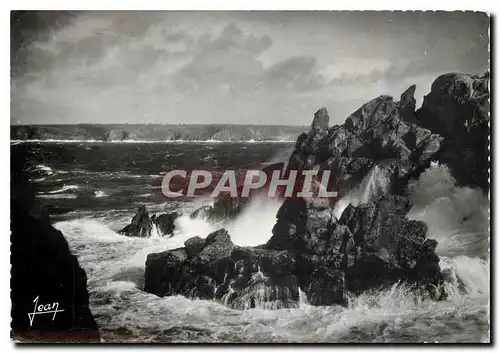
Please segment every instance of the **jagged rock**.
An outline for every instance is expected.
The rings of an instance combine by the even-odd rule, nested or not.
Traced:
[[[35,197],[34,187],[29,183],[29,177],[24,170],[28,152],[19,147],[12,149],[11,168],[11,248],[10,292],[11,304],[11,337],[16,340],[32,342],[101,342],[98,327],[89,308],[89,294],[87,288],[87,277],[78,260],[71,252],[64,235],[53,227],[47,211]],[[31,325],[27,314],[34,312],[34,301],[37,296],[41,305],[58,303],[58,309],[63,311],[57,313],[54,320],[52,315],[36,315]]]
[[[391,284],[398,280],[403,279],[414,281],[415,277],[420,282],[439,284],[442,279],[439,270],[439,258],[431,247],[425,246],[427,227],[424,222],[409,220],[405,217],[412,205],[406,197],[389,195],[383,197],[376,201],[354,207],[350,205],[343,213],[338,223],[346,225],[353,234],[354,245],[349,252],[356,257],[346,269],[348,289],[358,294],[364,290],[385,284]],[[428,257],[423,261],[422,253],[424,249]],[[425,270],[420,270],[417,266],[418,262]]]
[[[138,209],[132,220],[130,224],[126,226],[122,229],[118,231],[119,234],[123,234],[129,237],[150,237],[153,224],[149,216],[149,214],[144,205],[141,205]]]
[[[296,305],[300,288],[313,305],[345,304],[347,291],[355,294],[404,281],[414,285],[416,290],[424,290],[437,300],[445,298],[442,287],[443,277],[439,268],[439,258],[435,252],[437,241],[426,238],[427,228],[423,222],[410,220],[406,217],[411,205],[406,196],[408,181],[419,176],[434,160],[444,161],[452,166],[463,182],[484,187],[485,167],[484,161],[488,120],[488,76],[481,78],[473,76],[450,74],[438,78],[420,110],[415,112],[415,86],[411,86],[402,94],[399,103],[388,96],[380,96],[368,102],[348,117],[343,125],[328,127],[328,112],[323,108],[316,112],[309,132],[300,134],[284,175],[293,170],[316,169],[334,173],[340,196],[353,192],[358,202],[347,206],[338,220],[333,215],[336,199],[332,197],[326,205],[305,200],[295,195],[285,199],[278,213],[272,236],[266,244],[252,248],[242,248],[234,245],[226,232],[222,230],[210,235],[204,243],[198,238],[186,243],[186,249],[179,249],[163,254],[151,254],[148,260],[146,273],[156,273],[148,287],[150,292],[161,295],[180,294],[219,300],[238,309],[268,304],[273,308]],[[219,202],[221,218],[237,215],[235,200],[224,200]],[[207,212],[214,212],[214,207],[196,211],[194,216]],[[479,158],[479,168],[471,168],[475,157]],[[163,270],[164,265],[173,271]]]
[[[278,222],[268,243],[262,246],[242,248],[233,244],[228,233],[223,229],[210,234],[205,240],[195,237],[186,241],[185,248],[149,255],[146,264],[146,291],[159,295],[181,295],[206,299],[216,299],[232,307],[242,309],[257,306],[267,308],[291,307],[297,305],[299,287],[304,292],[308,301],[314,305],[346,304],[347,290],[358,294],[365,290],[374,289],[403,280],[424,285],[436,285],[440,283],[439,260],[432,247],[427,245],[425,237],[427,227],[421,222],[404,218],[411,206],[407,198],[394,196],[356,207],[348,206],[337,223],[331,208],[306,205],[302,199],[287,199],[278,213]]]
[[[480,187],[484,190],[488,190],[489,122],[489,72],[481,77],[466,74],[450,73],[438,77],[432,85],[430,93],[424,97],[423,106],[418,110],[416,115],[419,123],[424,127],[444,138],[442,147],[439,154],[439,161],[450,166],[453,175],[460,184],[475,187]]]
[[[300,175],[300,170],[316,168],[323,170],[329,170],[335,175],[337,187],[341,195],[352,189],[355,185],[359,184],[370,168],[376,165],[381,165],[387,160],[399,160],[404,167],[400,168],[396,174],[401,181],[393,180],[394,184],[400,185],[405,184],[410,177],[415,177],[425,169],[438,152],[442,140],[439,135],[433,134],[428,130],[416,124],[413,95],[416,87],[412,86],[402,94],[400,102],[395,102],[391,96],[380,96],[370,101],[349,116],[343,125],[328,127],[328,114],[324,108],[317,112],[310,132],[299,136],[296,146],[288,165],[288,170],[297,170]]]
[[[152,223],[156,225],[162,236],[163,235],[164,236],[168,235],[172,235],[175,228],[175,221],[180,215],[181,214],[177,212],[174,212],[170,213],[157,215],[153,215],[151,218]]]
[[[329,121],[329,116],[326,108],[321,108],[315,113],[313,121],[311,127],[312,131],[315,133],[326,131],[328,129]]]
[[[299,282],[304,284],[312,292],[317,292],[318,303],[321,302],[319,278],[316,282],[312,283],[308,280],[309,273],[302,271],[299,278],[295,255],[288,251],[271,250],[259,247],[251,248],[239,247],[234,245],[226,231],[222,229],[209,235],[202,245],[200,239],[190,239],[186,244],[186,248],[172,250],[162,253],[149,255],[146,264],[145,290],[160,296],[181,294],[186,296],[207,299],[216,299],[234,308],[241,309],[257,307],[272,309],[297,306],[299,297]],[[193,244],[204,248],[194,250]]]
[[[416,101],[414,97],[415,92],[416,88],[416,85],[411,85],[406,91],[401,94],[400,101],[400,105],[404,108],[406,108],[414,112],[416,107]]]
[[[190,297],[195,297],[207,299],[213,299],[216,292],[216,286],[224,281],[225,274],[231,265],[231,253],[234,247],[225,228],[212,233],[206,238],[202,247],[195,250],[193,246],[163,252],[156,254],[149,254],[146,261],[145,285],[144,290],[160,296],[181,294]]]

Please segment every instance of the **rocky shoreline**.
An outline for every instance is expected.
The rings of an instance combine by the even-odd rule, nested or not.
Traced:
[[[488,186],[489,106],[489,73],[482,77],[460,74],[445,74],[436,79],[421,108],[416,111],[415,86],[411,86],[396,102],[390,96],[380,96],[368,102],[348,117],[342,125],[329,126],[328,112],[323,108],[316,112],[309,132],[300,135],[287,167],[287,171],[313,169],[334,171],[342,198],[363,184],[365,189],[359,203],[342,207],[334,200],[286,198],[278,213],[272,236],[267,243],[254,247],[241,247],[234,244],[225,229],[221,229],[202,239],[197,237],[187,240],[182,248],[147,255],[144,290],[159,296],[180,295],[193,298],[214,299],[232,307],[241,309],[255,307],[276,308],[297,306],[301,294],[313,305],[345,305],[349,296],[404,282],[423,294],[439,301],[447,297],[442,285],[445,280],[440,270],[435,240],[427,238],[427,224],[406,218],[411,206],[408,196],[408,181],[416,179],[432,162],[446,164],[459,184],[486,190]]]

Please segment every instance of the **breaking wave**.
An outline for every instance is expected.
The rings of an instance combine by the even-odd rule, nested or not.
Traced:
[[[236,220],[223,224],[214,224],[202,219],[188,217],[193,204],[177,219],[174,237],[167,238],[154,234],[149,238],[131,238],[115,233],[127,223],[132,214],[124,214],[119,218],[83,218],[59,222],[54,225],[64,233],[80,262],[87,272],[92,311],[99,323],[105,323],[104,340],[132,342],[164,341],[169,342],[187,341],[222,342],[487,342],[490,285],[488,243],[488,200],[481,190],[457,187],[446,166],[434,164],[410,185],[410,197],[414,205],[408,216],[425,222],[428,226],[428,237],[438,240],[441,270],[446,279],[447,300],[437,302],[418,296],[403,284],[396,284],[387,290],[367,292],[349,299],[347,307],[333,306],[310,306],[302,295],[295,308],[280,308],[279,303],[257,304],[255,309],[234,310],[218,302],[185,298],[180,296],[162,298],[143,292],[145,262],[148,254],[182,247],[185,240],[195,236],[204,237],[223,226],[227,229],[234,243],[243,246],[264,244],[270,237],[280,202],[255,198]],[[385,190],[386,180],[375,169],[350,193],[340,200],[337,214],[349,203],[360,204],[371,200]],[[264,299],[270,289],[257,284],[252,288],[254,297]],[[117,338],[106,332],[129,332]]]
[[[79,189],[79,186],[75,185],[64,185],[62,188],[55,190],[47,192],[49,194],[56,194],[64,192],[70,190],[74,190]]]

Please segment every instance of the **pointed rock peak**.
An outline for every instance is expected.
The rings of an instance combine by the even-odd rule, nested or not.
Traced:
[[[329,116],[326,108],[321,108],[314,114],[314,118],[311,126],[312,130],[316,132],[320,131],[324,131],[328,129],[329,123]]]
[[[144,205],[140,205],[137,210],[137,211],[132,220],[132,223],[137,223],[142,222],[145,218],[149,223],[149,215],[147,210],[145,206]]]
[[[408,108],[412,110],[415,110],[416,106],[416,101],[414,97],[416,88],[416,85],[411,85],[408,89],[401,94],[400,101],[400,105],[403,107]]]
[[[413,84],[405,91],[401,94],[401,99],[400,97],[401,103],[409,102],[413,99],[414,101],[415,89],[416,91],[416,86],[417,85]]]

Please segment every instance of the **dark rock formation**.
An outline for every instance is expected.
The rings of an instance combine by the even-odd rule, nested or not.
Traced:
[[[438,285],[442,279],[439,268],[439,258],[428,244],[435,240],[426,240],[427,225],[420,221],[408,220],[405,216],[411,207],[407,198],[399,196],[385,196],[376,201],[354,207],[349,205],[338,222],[346,225],[353,235],[353,246],[345,253],[349,260],[345,269],[348,289],[355,293],[360,293],[365,290],[386,284],[391,284],[401,279],[411,282],[416,281],[420,284]],[[434,254],[423,261],[421,254],[430,252]],[[426,270],[420,270],[417,263],[424,266]]]
[[[181,214],[177,212],[174,212],[170,213],[157,215],[153,215],[150,220],[156,225],[161,235],[165,236],[168,235],[172,235],[175,228],[175,221],[180,215]]]
[[[138,209],[132,220],[130,224],[126,226],[122,229],[118,231],[119,234],[123,234],[130,237],[150,237],[153,224],[152,220],[150,219],[149,214],[145,206],[141,205]]]
[[[153,225],[154,225],[162,236],[172,235],[175,228],[175,220],[181,215],[179,212],[175,212],[157,215],[156,214],[150,217],[145,205],[141,205],[132,219],[131,223],[117,232],[120,234],[131,237],[151,237]]]
[[[286,307],[295,304],[299,296],[297,278],[293,274],[295,270],[295,259],[287,252],[271,251],[264,249],[239,247],[234,245],[225,229],[221,229],[209,235],[204,241],[199,238],[189,239],[183,248],[168,251],[161,253],[148,255],[146,263],[145,284],[145,291],[162,296],[181,294],[191,298],[217,299],[233,307],[242,309],[259,306],[270,308]]]
[[[376,167],[386,169],[391,164],[389,177],[390,181],[387,186],[388,192],[399,194],[403,191],[400,185],[405,185],[410,177],[415,177],[425,169],[440,148],[442,137],[411,122],[416,121],[413,100],[414,87],[410,87],[402,96],[400,102],[394,102],[391,96],[380,96],[367,103],[348,117],[343,125],[335,126],[325,129],[325,125],[327,114],[324,109],[316,113],[313,125],[309,133],[300,135],[288,166],[288,170],[297,170],[300,175],[301,170],[317,168],[321,171],[328,170],[334,174],[335,183],[340,197],[359,184],[367,174],[369,170]],[[321,128],[316,122],[319,116],[323,117]]]
[[[424,99],[422,107],[418,110],[417,115],[418,122],[424,127],[444,138],[444,143],[439,154],[439,161],[449,166],[453,175],[460,184],[475,187],[480,187],[484,190],[488,190],[489,122],[489,72],[481,77],[464,74],[448,74],[438,77],[432,85],[431,92]]]
[[[400,280],[420,286],[428,286],[436,300],[443,297],[443,292],[437,287],[442,279],[439,268],[439,259],[430,245],[434,241],[426,240],[426,226],[423,222],[407,220],[405,216],[411,206],[405,197],[391,196],[357,207],[349,206],[338,222],[334,217],[331,208],[311,206],[297,200],[287,199],[278,213],[278,221],[273,231],[274,235],[266,245],[252,248],[235,246],[226,231],[222,229],[209,235],[206,240],[197,237],[189,239],[182,248],[149,255],[146,263],[145,290],[160,296],[176,295],[180,294],[193,298],[216,299],[232,307],[241,309],[254,307],[275,308],[296,306],[299,299],[299,289],[303,291],[309,303],[319,305],[346,304],[347,291],[358,294],[366,290],[389,286]]]
[[[295,194],[285,199],[278,213],[272,236],[267,243],[253,248],[235,246],[224,229],[211,234],[204,243],[199,239],[192,239],[185,244],[185,248],[149,255],[146,266],[146,291],[162,296],[178,294],[219,300],[238,309],[256,306],[279,307],[296,305],[301,290],[310,303],[316,305],[345,304],[347,293],[357,294],[402,282],[413,285],[414,290],[438,300],[445,298],[435,240],[427,239],[427,227],[423,222],[410,220],[406,217],[411,205],[406,194],[409,180],[417,177],[435,160],[447,163],[463,183],[484,187],[487,132],[487,78],[451,74],[438,77],[421,110],[415,112],[415,85],[405,91],[397,103],[389,95],[375,98],[350,115],[343,125],[328,127],[328,112],[323,108],[317,111],[309,132],[299,136],[285,173],[314,169],[332,172],[341,197],[352,191],[357,199],[356,206],[348,205],[337,220],[334,214],[337,198],[329,198],[326,203],[299,197]],[[223,212],[233,213],[234,199],[220,204]],[[479,158],[478,163],[473,169],[467,160],[471,155]],[[194,217],[213,210],[206,208],[196,211]],[[463,157],[463,167],[458,161]]]
[[[11,337],[17,340],[42,342],[100,342],[100,337],[97,325],[89,309],[89,298],[86,273],[80,266],[76,257],[72,254],[62,233],[52,226],[46,209],[36,200],[34,191],[24,170],[25,153],[22,146],[16,146],[12,148],[11,167],[11,292],[12,308]],[[28,314],[34,312],[34,301],[38,296],[40,304],[59,303],[58,309],[64,311],[58,312],[54,319],[52,315],[36,315],[31,326]]]

